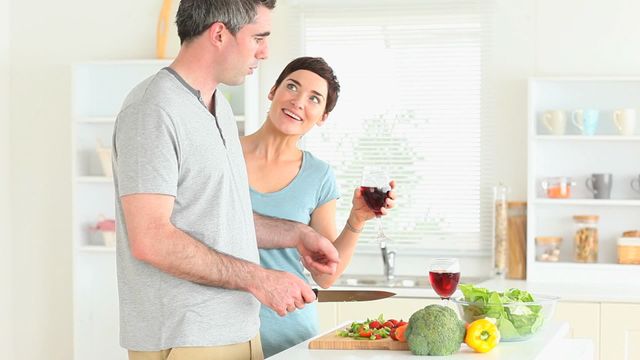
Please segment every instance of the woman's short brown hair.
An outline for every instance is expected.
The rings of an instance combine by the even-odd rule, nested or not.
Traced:
[[[290,62],[283,70],[277,79],[273,88],[277,89],[287,76],[296,71],[301,70],[305,70],[313,72],[327,81],[328,90],[324,113],[330,113],[336,105],[340,89],[340,85],[332,69],[322,57],[299,57]]]

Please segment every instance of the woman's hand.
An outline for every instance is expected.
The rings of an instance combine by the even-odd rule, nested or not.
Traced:
[[[364,222],[376,217],[375,212],[368,207],[362,195],[360,188],[356,188],[352,200],[352,208],[348,220],[350,225],[355,228],[360,229],[364,226]],[[382,214],[383,216],[387,214],[389,210],[395,206],[396,192],[394,191],[395,187],[395,181],[393,180],[389,182],[391,189],[388,193],[388,197],[385,200],[385,204],[381,209]]]

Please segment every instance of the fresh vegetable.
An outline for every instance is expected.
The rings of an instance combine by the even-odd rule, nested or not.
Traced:
[[[496,324],[487,318],[483,319],[480,319],[473,322],[468,325],[465,339],[465,343],[476,352],[484,353],[489,351],[495,347],[500,341],[500,334]]]
[[[337,331],[337,336],[350,337],[357,340],[376,340],[389,337],[390,329],[381,325],[386,322],[385,321],[381,313],[377,319],[368,319],[364,322],[353,322],[345,329]]]
[[[402,342],[407,342],[406,335],[406,330],[408,326],[408,324],[404,323],[406,324],[397,327],[392,330],[394,332],[395,340]]]
[[[491,291],[485,288],[481,288],[468,284],[460,284],[458,288],[463,292],[465,302],[474,303],[463,307],[463,319],[470,322],[487,317],[496,319],[496,324],[502,339],[508,339],[526,337],[536,332],[543,323],[544,318],[541,305],[504,306],[507,304],[522,302],[535,302],[534,297],[527,291],[516,289],[509,289],[504,292]]]
[[[379,329],[383,327],[383,325],[377,320],[373,320],[369,325],[370,328],[373,329]],[[386,324],[388,321],[384,323]]]
[[[450,355],[459,350],[465,335],[465,323],[461,321],[453,310],[447,307],[439,305],[430,305],[422,309],[417,311],[410,317],[405,334],[411,352],[416,355]]]

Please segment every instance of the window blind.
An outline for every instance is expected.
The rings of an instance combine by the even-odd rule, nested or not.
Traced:
[[[305,135],[302,146],[330,163],[335,170],[342,193],[336,221],[342,227],[350,209],[353,191],[359,184],[363,167],[367,165],[382,165],[397,183],[398,201],[390,215],[383,218],[385,233],[394,240],[395,246],[446,254],[474,251],[479,254],[487,254],[491,246],[491,212],[493,176],[493,127],[487,110],[491,97],[486,71],[490,50],[488,20],[491,12],[487,0],[405,1],[345,1],[337,2],[298,1],[304,53],[310,56],[322,56],[334,69],[342,86],[338,103],[325,125]],[[375,221],[369,221],[360,240],[360,249],[375,249]]]

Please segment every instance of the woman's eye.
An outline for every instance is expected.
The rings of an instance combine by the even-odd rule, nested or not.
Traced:
[[[288,84],[287,85],[287,89],[294,91],[297,89],[296,85],[291,83],[290,83]]]
[[[310,98],[314,103],[319,104],[321,102],[319,97],[315,96],[313,96]]]

